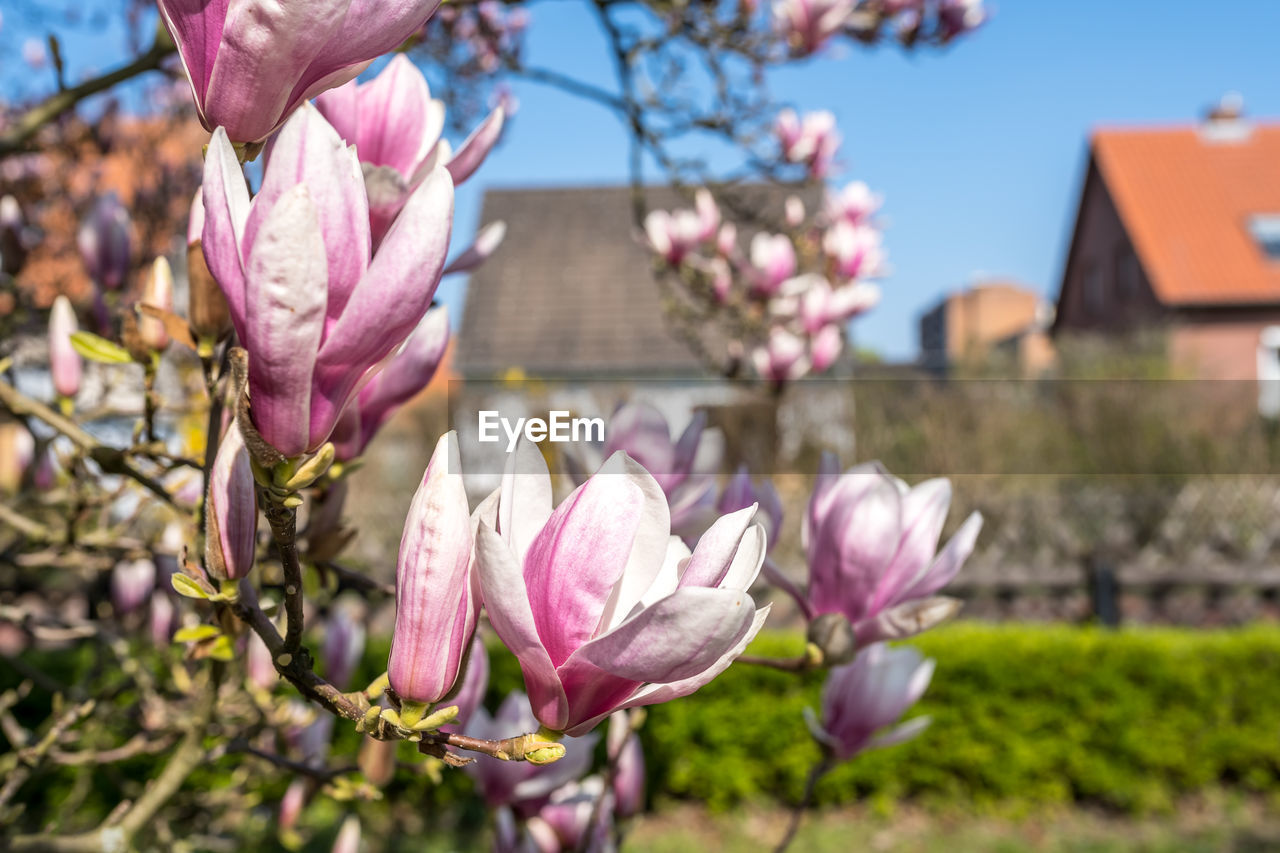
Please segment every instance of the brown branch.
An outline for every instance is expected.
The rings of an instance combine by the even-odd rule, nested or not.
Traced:
[[[203,742],[205,731],[212,718],[216,701],[216,691],[211,684],[205,695],[196,697],[190,717],[191,725],[161,773],[150,784],[145,792],[118,819],[105,821],[96,829],[86,833],[64,836],[45,834],[20,835],[9,840],[13,851],[50,851],[54,853],[89,853],[93,851],[129,849],[131,839],[154,818],[157,813],[180,788],[205,757]]]
[[[10,413],[19,418],[35,417],[66,436],[100,466],[105,473],[125,476],[135,481],[167,503],[174,505],[173,498],[162,485],[130,464],[125,451],[102,444],[85,430],[73,421],[54,411],[44,404],[25,395],[8,383],[0,381],[0,402]]]
[[[811,803],[817,782],[833,767],[829,758],[824,758],[813,767],[807,779],[805,789],[801,800],[794,810],[786,833],[773,853],[785,853],[795,839],[804,815]]]
[[[76,86],[58,92],[28,110],[14,121],[6,131],[0,135],[0,158],[27,150],[29,141],[47,124],[73,109],[84,99],[107,90],[123,82],[147,72],[160,69],[163,61],[174,52],[174,45],[166,30],[161,26],[151,49],[128,64],[106,74],[83,82]]]

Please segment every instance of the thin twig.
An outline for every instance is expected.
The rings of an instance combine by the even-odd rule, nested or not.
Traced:
[[[816,785],[823,775],[832,768],[829,759],[824,758],[815,765],[810,772],[802,798],[793,811],[787,831],[773,853],[785,853],[794,840],[805,813],[811,804]]]

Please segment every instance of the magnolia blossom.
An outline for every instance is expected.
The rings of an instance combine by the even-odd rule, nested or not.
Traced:
[[[485,803],[494,808],[509,807],[522,819],[535,814],[547,802],[554,791],[584,775],[591,766],[597,735],[590,734],[564,743],[566,755],[551,764],[541,765],[525,762],[509,762],[481,755],[462,769],[473,779]],[[516,691],[507,695],[494,716],[481,707],[476,708],[467,727],[467,734],[476,737],[494,739],[509,737],[516,733],[534,731],[539,727],[526,694]]]
[[[577,484],[584,483],[605,458],[617,452],[624,452],[648,471],[659,484],[668,501],[672,530],[682,536],[695,536],[707,527],[714,518],[713,504],[715,487],[714,474],[720,468],[722,445],[718,432],[706,430],[706,412],[697,411],[677,440],[660,410],[647,403],[631,402],[619,406],[610,419],[603,447],[598,452],[593,445],[580,445],[572,451],[566,450],[563,457],[570,476]]]
[[[779,496],[772,482],[768,479],[763,479],[758,487],[753,483],[746,464],[742,464],[726,484],[716,505],[717,514],[726,515],[754,505],[758,505],[757,521],[763,526],[766,535],[767,547],[771,551],[776,544],[776,539],[782,525],[783,517],[783,507]]]
[[[624,711],[612,715],[609,722],[608,737],[609,755],[616,756],[613,782],[614,812],[620,819],[637,815],[643,808],[645,793],[645,764],[640,739],[631,726],[630,715]]]
[[[777,293],[784,283],[795,274],[797,265],[796,255],[793,243],[787,235],[760,233],[753,237],[750,248],[750,259],[755,272],[755,291],[765,295]]]
[[[834,222],[845,220],[854,225],[862,224],[869,220],[882,204],[881,196],[871,191],[866,183],[859,181],[853,181],[837,191],[827,190],[824,197],[824,212],[829,221]]]
[[[940,0],[937,12],[941,39],[947,41],[978,28],[986,19],[987,15],[982,0]]]
[[[49,336],[50,366],[55,391],[63,398],[73,398],[79,390],[83,368],[81,358],[72,345],[71,338],[79,329],[74,309],[65,295],[59,295],[54,302],[50,316],[48,332]]]
[[[421,27],[440,0],[316,0],[308,3],[253,0],[158,0],[161,15],[174,39],[190,81],[200,119],[208,130],[223,126],[230,141],[259,142],[279,128],[294,110],[318,94],[355,78],[371,61],[395,48]]]
[[[344,597],[333,605],[326,624],[321,655],[327,680],[341,690],[346,689],[362,657],[365,646],[366,632],[364,621],[365,606],[358,599]]]
[[[461,252],[449,262],[444,271],[445,275],[466,273],[474,270],[484,263],[501,245],[506,235],[506,223],[500,220],[488,224],[478,231],[472,245]]]
[[[112,192],[99,197],[90,214],[83,222],[78,233],[78,245],[85,268],[99,289],[116,290],[124,285],[132,263],[131,220],[127,211],[116,194]]]
[[[260,193],[250,201],[234,150],[224,130],[215,130],[205,165],[203,250],[210,268],[226,296],[238,337],[249,353],[249,388],[253,423],[264,439],[288,458],[319,448],[329,437],[344,407],[355,395],[369,370],[398,348],[426,313],[442,272],[452,224],[453,186],[448,171],[439,166],[415,189],[372,260],[368,204],[358,159],[320,114],[308,104],[296,112],[273,142]]]
[[[35,460],[36,444],[31,432],[23,425],[17,422],[0,423],[0,492],[12,494],[19,491],[25,474]]]
[[[478,631],[474,636],[466,662],[465,672],[461,682],[447,701],[458,708],[457,716],[452,724],[441,728],[446,731],[461,731],[481,706],[488,686],[490,669],[488,653]]]
[[[916,649],[908,647],[891,648],[882,643],[876,643],[860,651],[853,662],[830,670],[822,695],[822,718],[819,722],[810,708],[805,708],[805,717],[813,737],[837,760],[845,761],[864,751],[897,744],[913,738],[929,725],[929,717],[917,717],[882,733],[877,733],[897,722],[908,709],[918,701],[928,687],[936,662],[924,658]]]
[[[133,612],[146,603],[156,586],[156,567],[152,559],[143,557],[138,559],[121,561],[113,568],[110,581],[112,604],[116,612],[121,615]]]
[[[855,8],[855,0],[775,0],[773,7],[775,26],[785,39],[793,54],[799,56],[807,56],[821,49],[831,37],[839,33]]]
[[[610,839],[610,827],[613,810],[612,792],[606,790],[603,778],[597,775],[580,781],[570,782],[554,792],[547,803],[525,825],[529,839],[533,842],[535,853],[568,853],[582,849],[603,851]],[[596,803],[603,798],[604,802],[599,809]]]
[[[983,520],[978,512],[971,514],[941,551],[936,550],[951,498],[951,486],[946,479],[931,479],[911,488],[875,463],[860,464],[839,475],[832,458],[826,458],[808,507],[802,531],[809,567],[810,585],[802,606],[809,618],[828,613],[840,613],[852,623],[859,645],[912,635],[951,615],[956,608],[950,599],[934,597],[956,574],[973,549]]]
[[[702,244],[715,238],[720,224],[720,213],[714,199],[706,189],[700,189],[695,197],[695,210],[681,209],[669,212],[661,210],[651,211],[645,219],[645,233],[652,250],[671,264],[679,264],[687,254]]]
[[[721,518],[703,535],[692,555],[679,539],[671,536],[668,503],[656,479],[621,451],[553,511],[551,504],[551,480],[541,455],[526,441],[513,454],[503,479],[494,525],[481,518],[476,543],[480,585],[491,625],[519,660],[535,716],[544,727],[578,737],[615,710],[663,702],[694,692],[729,666],[761,628],[769,607],[757,611],[746,591],[759,573],[765,547],[763,528],[752,522],[755,507]]]
[[[881,235],[877,229],[863,225],[855,225],[844,219],[839,219],[826,231],[823,240],[823,250],[830,260],[834,273],[838,278],[847,280],[876,275],[882,262]]]
[[[830,171],[841,142],[841,137],[836,128],[836,118],[830,111],[819,111],[807,113],[801,118],[792,109],[785,109],[779,113],[775,123],[775,133],[780,143],[782,158],[788,162],[807,165],[811,177],[818,179],[825,178]]]
[[[246,576],[252,567],[255,558],[258,515],[255,483],[247,450],[237,423],[232,421],[218,448],[210,474],[206,506],[206,569],[218,580],[236,580]]]
[[[338,460],[349,460],[360,456],[379,429],[399,408],[419,393],[430,383],[445,355],[450,338],[449,322],[446,308],[442,306],[429,310],[417,327],[390,361],[368,381],[355,399],[345,409],[332,435]]]
[[[401,700],[424,704],[433,704],[452,692],[465,654],[470,646],[481,604],[472,576],[472,528],[455,432],[440,438],[408,513],[397,562],[396,617],[388,666],[389,683]]]
[[[426,78],[404,54],[397,54],[376,77],[364,84],[351,81],[318,97],[315,105],[343,139],[356,147],[368,193],[372,240],[376,248],[412,193],[438,165],[447,167],[456,186],[472,175],[501,136],[505,113],[500,105],[454,153],[442,135],[445,119],[445,105],[431,96]]]

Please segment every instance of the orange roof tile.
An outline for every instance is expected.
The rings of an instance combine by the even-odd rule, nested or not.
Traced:
[[[1092,153],[1158,298],[1166,304],[1280,303],[1280,262],[1268,259],[1248,230],[1249,217],[1260,214],[1280,214],[1280,123],[1244,122],[1248,135],[1236,139],[1212,138],[1200,127],[1097,130],[1092,139]]]

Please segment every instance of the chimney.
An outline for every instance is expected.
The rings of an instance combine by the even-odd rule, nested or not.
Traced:
[[[1207,110],[1200,129],[1202,137],[1208,142],[1228,143],[1245,141],[1250,135],[1251,125],[1244,117],[1244,103],[1242,95],[1237,92],[1227,92],[1220,99],[1217,104]]]

